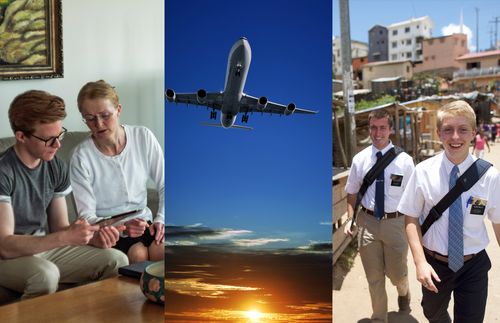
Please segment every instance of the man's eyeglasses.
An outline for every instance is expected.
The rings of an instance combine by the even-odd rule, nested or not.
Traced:
[[[111,112],[106,112],[102,113],[95,115],[88,114],[83,116],[83,121],[87,124],[92,123],[96,123],[98,120],[99,119],[103,121],[104,122],[109,120],[114,114],[114,112],[110,113]]]
[[[57,136],[53,137],[50,137],[46,139],[39,137],[33,134],[31,134],[29,135],[44,142],[46,147],[49,147],[53,146],[56,142],[56,140],[62,141],[67,131],[67,129],[63,127],[62,126],[63,131]]]

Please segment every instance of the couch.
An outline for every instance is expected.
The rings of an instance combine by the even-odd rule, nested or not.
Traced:
[[[77,145],[90,135],[88,132],[68,132],[65,136],[61,144],[61,148],[58,150],[57,155],[69,164],[69,161],[74,148]],[[0,286],[0,305],[8,303],[17,300],[20,295],[13,291],[7,289]],[[153,214],[156,214],[158,207],[158,193],[153,189],[148,189],[148,199],[147,204]],[[73,193],[66,196],[66,200],[68,207],[68,215],[70,223],[76,219],[77,212],[73,197]],[[15,137],[7,137],[5,138],[0,138],[0,152],[2,152],[11,146],[15,143]]]

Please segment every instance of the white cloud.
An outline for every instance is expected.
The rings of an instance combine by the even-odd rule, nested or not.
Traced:
[[[288,242],[289,240],[290,239],[272,238],[260,238],[256,239],[235,239],[231,241],[236,245],[246,247],[250,247],[266,245],[267,244],[277,242]]]
[[[178,241],[170,241],[166,240],[165,243],[168,246],[193,246],[198,245],[198,243],[191,241],[180,240]]]
[[[446,26],[444,26],[441,30],[442,35],[445,36],[451,35],[454,33],[460,33],[460,25],[456,25],[456,24],[451,23]],[[473,35],[472,30],[467,26],[464,23],[463,27],[463,31],[467,36],[468,43],[468,47],[470,52],[474,52],[476,50],[476,46],[472,43]]]
[[[223,230],[214,235],[208,236],[200,237],[200,239],[205,240],[225,240],[230,239],[236,236],[247,235],[252,233],[252,231],[246,230],[241,230],[223,229]]]

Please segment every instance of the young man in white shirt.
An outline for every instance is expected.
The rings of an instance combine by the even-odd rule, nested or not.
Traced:
[[[410,298],[407,273],[407,258],[408,246],[404,230],[404,217],[397,212],[397,206],[410,176],[414,168],[413,159],[407,154],[402,152],[387,166],[378,180],[379,188],[375,182],[368,188],[361,202],[361,209],[352,232],[350,222],[345,225],[345,234],[353,235],[359,226],[358,238],[360,255],[369,285],[373,313],[370,319],[374,322],[387,322],[388,301],[385,286],[385,276],[389,277],[393,285],[397,287],[399,311],[410,312],[409,306]],[[348,215],[352,220],[357,194],[363,182],[364,177],[377,161],[377,155],[383,156],[394,146],[389,138],[393,130],[392,116],[384,109],[373,111],[369,116],[369,133],[373,144],[354,156],[346,186],[348,209]]]
[[[476,129],[476,117],[472,108],[464,101],[453,101],[439,109],[437,123],[437,131],[444,148],[444,153],[439,154],[417,165],[399,205],[398,210],[406,215],[406,232],[416,267],[417,280],[421,283],[423,296],[422,303],[424,314],[430,322],[452,322],[447,310],[452,291],[454,295],[454,322],[483,322],[487,296],[488,274],[491,264],[485,249],[489,241],[484,222],[486,215],[492,222],[497,240],[500,244],[500,207],[497,193],[500,188],[498,171],[492,167],[467,191],[462,193],[460,197],[445,210],[440,218],[432,224],[423,238],[419,219],[425,220],[430,211],[448,192],[454,185],[456,178],[464,173],[477,159],[469,153],[469,146],[474,137]]]

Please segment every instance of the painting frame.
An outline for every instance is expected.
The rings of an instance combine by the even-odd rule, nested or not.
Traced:
[[[40,39],[38,43],[42,49],[45,44],[44,50],[40,51],[40,47],[37,47],[39,53],[45,51],[45,63],[35,62],[29,62],[29,59],[20,62],[12,61],[5,61],[0,55],[0,80],[16,80],[39,79],[62,78],[63,74],[62,27],[62,0],[43,0],[44,5],[42,9],[38,8],[37,14],[42,15],[45,23],[41,22],[45,33],[38,31]],[[15,33],[9,33],[1,28],[5,24],[5,20],[9,17],[2,15],[0,23],[0,42],[3,36],[3,42],[13,41],[15,39],[8,37]],[[0,53],[5,58],[9,54],[5,52]],[[34,57],[33,52],[28,53]],[[17,40],[18,44],[21,41]],[[29,63],[22,63],[27,61]]]

